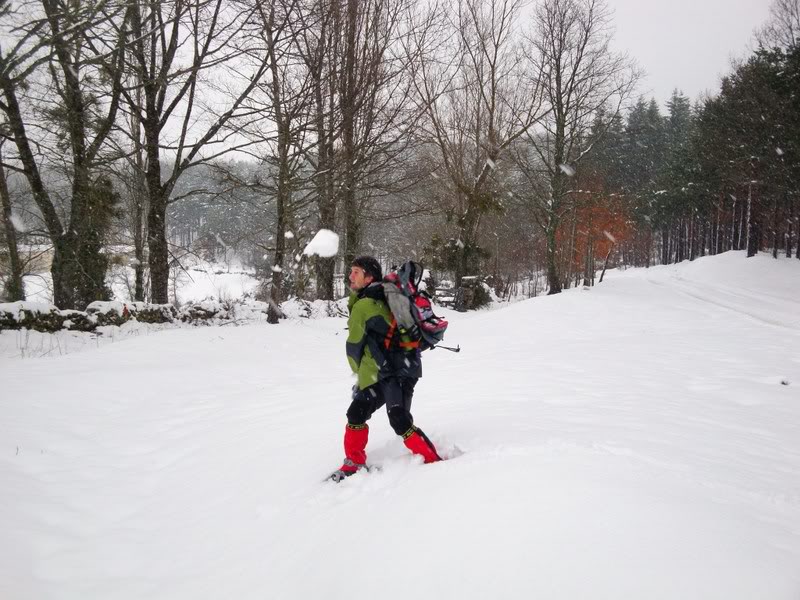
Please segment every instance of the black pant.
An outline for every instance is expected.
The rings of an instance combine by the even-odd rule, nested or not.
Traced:
[[[380,381],[376,384],[356,393],[347,412],[348,423],[352,425],[361,425],[371,418],[373,413],[385,405],[391,427],[398,435],[403,436],[413,427],[413,418],[410,411],[414,390],[417,380],[416,378],[406,378],[390,377]]]

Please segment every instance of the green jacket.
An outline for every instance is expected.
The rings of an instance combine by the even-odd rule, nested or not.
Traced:
[[[387,377],[394,376],[417,378],[421,376],[421,365],[419,349],[404,350],[393,344],[387,350],[385,342],[390,330],[393,318],[384,298],[382,284],[374,283],[357,293],[351,293],[348,302],[349,313],[348,326],[349,331],[346,346],[347,358],[351,369],[358,377],[358,387],[362,390]],[[401,336],[400,341],[408,341],[405,336]]]

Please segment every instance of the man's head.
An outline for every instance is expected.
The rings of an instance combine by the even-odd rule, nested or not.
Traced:
[[[368,256],[359,256],[352,262],[349,277],[350,289],[356,292],[366,287],[374,281],[380,281],[382,278],[382,270],[380,264],[374,257]]]

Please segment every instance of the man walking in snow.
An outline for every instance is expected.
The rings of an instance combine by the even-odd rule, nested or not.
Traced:
[[[429,438],[414,425],[410,409],[415,385],[421,374],[421,362],[419,344],[396,331],[396,324],[385,300],[382,283],[382,271],[379,262],[371,256],[360,256],[353,261],[349,277],[351,293],[348,304],[350,314],[348,324],[349,333],[346,346],[348,362],[357,379],[347,417],[344,439],[345,458],[342,467],[331,475],[331,479],[337,482],[365,467],[369,428],[367,422],[375,411],[385,405],[391,427],[401,437],[409,450],[423,457],[425,464],[441,460]]]

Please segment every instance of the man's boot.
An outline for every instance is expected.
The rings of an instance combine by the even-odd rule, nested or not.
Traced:
[[[415,454],[422,456],[426,464],[443,460],[438,454],[433,444],[427,436],[419,428],[413,427],[403,436],[405,446]]]
[[[365,449],[367,445],[369,429],[367,424],[352,425],[348,423],[345,430],[344,441],[345,458],[341,467],[330,476],[330,479],[337,482],[355,473],[366,466],[366,454]]]

